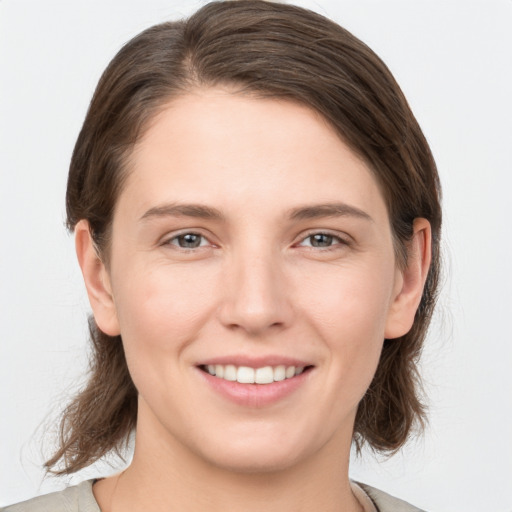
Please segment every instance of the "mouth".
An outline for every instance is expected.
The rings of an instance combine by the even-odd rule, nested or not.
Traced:
[[[204,372],[221,380],[243,384],[251,384],[266,385],[291,379],[311,370],[314,366],[295,366],[289,365],[266,366],[255,368],[244,366],[238,366],[231,364],[217,364],[213,365],[200,365],[199,368]]]
[[[238,406],[259,409],[272,406],[297,395],[300,389],[307,389],[315,366],[297,359],[278,356],[255,357],[251,358],[237,355],[233,357],[224,357],[201,362],[196,367],[210,390]]]

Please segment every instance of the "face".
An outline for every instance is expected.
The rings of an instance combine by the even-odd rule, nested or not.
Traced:
[[[384,338],[396,333],[396,305],[404,280],[396,265],[388,216],[383,197],[369,169],[340,139],[318,114],[292,102],[259,99],[210,88],[176,99],[160,112],[133,151],[128,178],[115,209],[109,269],[104,280],[112,301],[110,314],[97,312],[98,326],[110,334],[121,333],[130,372],[140,395],[137,437],[153,439],[209,464],[239,471],[282,469],[312,457],[349,449],[356,410],[375,372]]]

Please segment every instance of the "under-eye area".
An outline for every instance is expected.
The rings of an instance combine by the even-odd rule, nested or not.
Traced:
[[[224,380],[246,384],[269,384],[290,379],[303,373],[310,371],[313,367],[312,365],[306,366],[288,366],[284,365],[270,366],[255,368],[244,366],[229,365],[202,365],[198,368],[211,375]]]

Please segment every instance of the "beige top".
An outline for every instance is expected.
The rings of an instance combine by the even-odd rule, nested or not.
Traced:
[[[0,508],[0,512],[101,512],[92,492],[92,486],[95,480],[87,480],[78,485],[69,487],[62,491],[43,495],[24,502],[2,508]],[[405,502],[367,485],[353,482],[352,489],[366,512],[422,512],[421,510]]]

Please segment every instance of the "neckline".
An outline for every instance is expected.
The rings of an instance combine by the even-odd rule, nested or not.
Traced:
[[[350,480],[351,489],[360,504],[365,512],[379,512],[375,504],[363,488],[356,482]],[[104,478],[95,478],[93,479],[85,480],[76,486],[81,490],[82,488],[85,492],[83,496],[88,505],[95,506],[96,510],[90,512],[101,512],[101,510],[93,492],[93,485]]]

